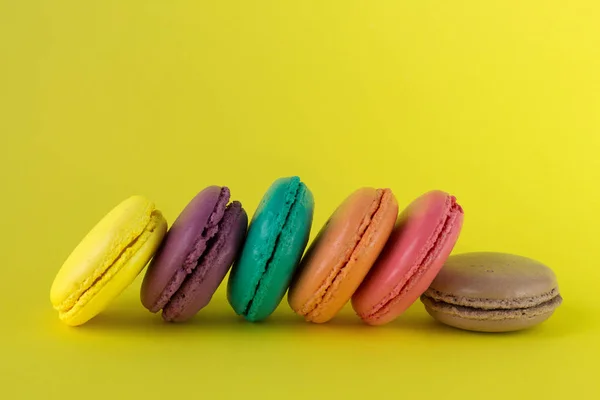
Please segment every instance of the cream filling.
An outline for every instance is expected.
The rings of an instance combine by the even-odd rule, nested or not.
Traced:
[[[556,293],[556,296],[546,301],[530,307],[512,308],[504,308],[486,309],[456,305],[436,300],[425,295],[421,296],[421,300],[427,308],[433,311],[465,319],[480,320],[501,320],[523,318],[533,318],[553,312],[562,302],[562,297]]]
[[[508,309],[531,308],[551,300],[560,294],[558,289],[554,288],[547,292],[536,296],[525,297],[510,299],[470,298],[443,293],[437,290],[430,288],[422,295],[440,303],[446,303],[452,305],[481,309]]]

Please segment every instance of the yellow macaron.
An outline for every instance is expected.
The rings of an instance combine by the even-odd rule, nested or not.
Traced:
[[[151,259],[163,240],[167,230],[167,223],[161,212],[157,210],[152,202],[140,196],[132,196],[115,207],[88,233],[63,264],[52,284],[50,296],[53,307],[58,311],[60,319],[68,325],[75,326],[83,324],[104,310],[114,298],[130,285]]]

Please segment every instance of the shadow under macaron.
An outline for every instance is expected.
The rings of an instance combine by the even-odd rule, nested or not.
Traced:
[[[84,325],[72,329],[83,334],[98,334],[159,337],[163,334],[167,339],[173,335],[190,333],[227,335],[238,339],[285,334],[313,336],[323,336],[347,334],[353,337],[368,339],[381,335],[402,337],[407,336],[473,338],[513,338],[517,337],[558,338],[582,333],[597,326],[599,321],[593,320],[591,311],[568,303],[556,311],[553,317],[541,324],[525,330],[500,333],[492,333],[468,331],[445,325],[431,318],[420,303],[416,303],[408,310],[395,320],[385,325],[371,326],[366,324],[347,306],[334,318],[327,323],[319,324],[307,322],[282,304],[269,318],[260,322],[249,322],[234,313],[228,306],[224,298],[214,299],[208,306],[189,321],[176,323],[164,321],[160,315],[148,313],[132,296],[119,302]]]

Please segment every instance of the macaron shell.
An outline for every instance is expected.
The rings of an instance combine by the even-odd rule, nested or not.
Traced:
[[[368,324],[379,325],[390,322],[401,314],[418,299],[421,294],[426,290],[441,268],[453,249],[462,227],[463,219],[462,209],[455,215],[450,228],[445,237],[439,237],[441,224],[449,217],[451,196],[441,191],[431,191],[419,197],[402,212],[385,248],[362,284],[352,298],[352,305],[357,314]],[[431,250],[438,252],[428,265],[420,265],[426,258]],[[389,303],[379,312],[373,315],[373,310],[385,303]],[[402,288],[402,293],[394,293]]]
[[[176,322],[188,320],[206,306],[207,306],[227,273],[238,254],[246,234],[248,222],[248,217],[243,207],[234,218],[234,220],[226,231],[220,231],[215,241],[221,244],[218,248],[212,247],[208,250],[205,261],[207,262],[206,269],[201,283],[197,284],[192,281],[185,281],[175,298],[167,305],[163,312],[168,314],[172,307],[178,309],[176,316],[170,319]],[[200,265],[196,268],[201,268],[204,266]],[[228,218],[227,214],[224,218]]]
[[[552,270],[540,262],[524,257],[510,254],[487,252],[476,252],[456,255],[449,257],[441,270],[431,284],[429,288],[460,298],[498,300],[528,298],[542,295],[550,292],[558,287],[556,276]]]
[[[68,308],[72,306],[83,292],[110,267],[119,256],[121,252],[125,249],[142,234],[150,222],[155,204],[141,196],[132,196],[116,206],[99,221],[77,246],[66,260],[58,272],[53,282],[50,292],[51,302],[55,308]]]
[[[285,178],[278,178],[269,188],[261,200],[251,220],[246,239],[239,258],[233,266],[228,281],[228,299],[235,312],[239,315],[243,314],[254,296],[260,280],[265,272],[265,267],[275,250],[276,240],[280,234],[290,209],[295,199],[295,194],[300,183],[299,179]]]
[[[185,259],[190,252],[195,242],[201,234],[218,201],[221,190],[220,186],[210,186],[198,193],[182,211],[169,230],[163,244],[148,267],[140,291],[141,302],[145,308],[149,309],[153,307],[176,272],[181,269]]]
[[[530,318],[515,318],[499,320],[473,319],[467,319],[435,310],[425,306],[427,312],[436,320],[446,325],[457,328],[470,331],[485,332],[493,333],[496,332],[507,332],[528,329],[545,321],[553,315],[554,311],[550,312]]]
[[[159,214],[153,223],[153,227],[146,240],[140,248],[135,251],[131,257],[116,274],[109,279],[106,284],[98,290],[94,287],[85,295],[91,298],[83,307],[75,308],[68,314],[61,316],[61,319],[68,325],[75,326],[83,324],[104,310],[110,303],[115,298],[134,281],[141,271],[148,263],[159,247],[167,231],[167,221]]]
[[[240,255],[233,266],[228,280],[227,293],[228,301],[236,313],[254,322],[267,317],[278,305],[286,291],[292,276],[307,243],[313,216],[314,200],[311,191],[296,177],[278,178],[267,190],[255,212],[249,227],[247,236]],[[283,229],[287,223],[287,229]]]
[[[263,276],[254,297],[246,318],[250,321],[259,321],[263,320],[273,313],[281,302],[288,288],[308,242],[313,215],[314,201],[312,193],[305,188],[296,205],[292,209],[290,217],[283,229],[269,267]]]
[[[288,303],[296,313],[304,316],[309,321],[319,323],[326,322],[335,316],[349,300],[366,275],[385,244],[394,226],[398,212],[398,203],[390,190],[383,191],[372,188],[361,188],[346,198],[323,227],[302,260],[288,294]]]

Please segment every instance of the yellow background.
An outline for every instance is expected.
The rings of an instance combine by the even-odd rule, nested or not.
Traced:
[[[597,248],[600,199],[600,4],[596,1],[222,1],[5,1],[0,1],[0,106],[2,209],[0,292],[3,311],[0,347],[0,391],[5,398],[232,398],[545,398],[600,399],[598,368],[600,324]],[[361,325],[348,307],[334,323],[311,327],[292,314],[285,300],[270,321],[255,325],[239,321],[219,291],[210,306],[188,325],[168,325],[146,311],[138,301],[139,279],[101,316],[77,330],[61,325],[48,300],[53,276],[79,239],[112,207],[134,192],[151,197],[171,223],[194,194],[209,184],[227,184],[251,215],[268,185],[279,176],[299,174],[315,194],[316,206],[312,237],[342,199],[359,186],[392,187],[402,207],[426,190],[441,189],[454,193],[466,211],[464,230],[454,253],[483,250],[512,252],[544,261],[556,271],[565,302],[551,320],[536,329],[516,334],[484,335],[453,330],[433,323],[419,302],[393,324],[375,329]]]

